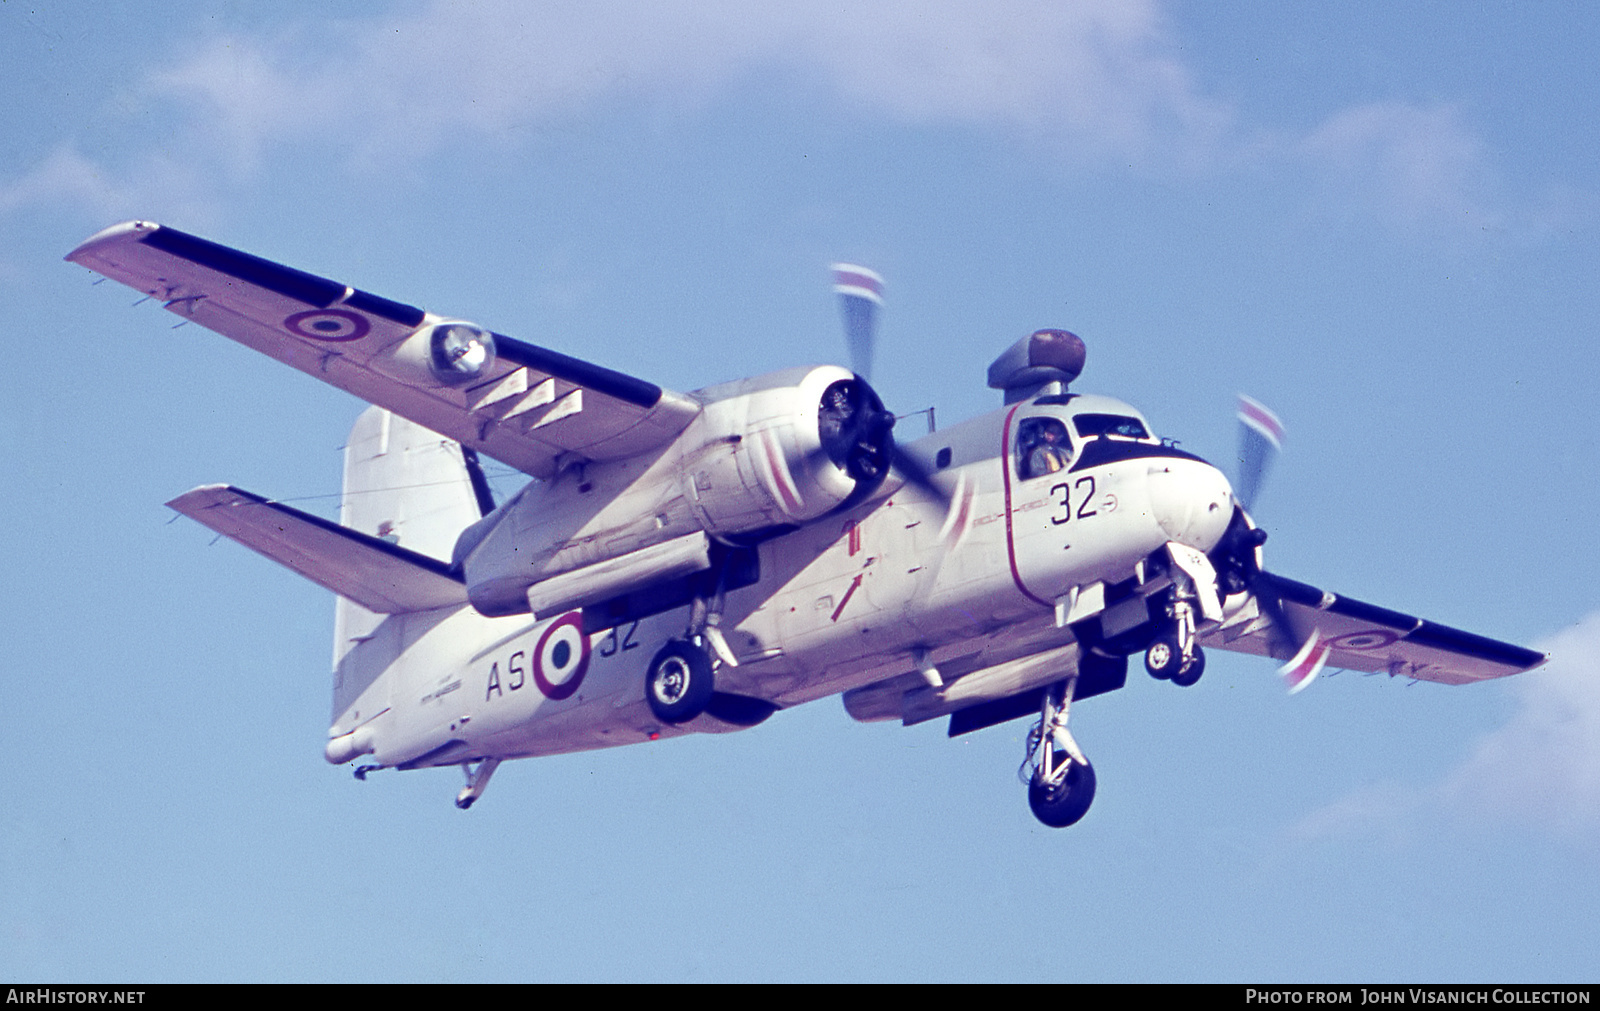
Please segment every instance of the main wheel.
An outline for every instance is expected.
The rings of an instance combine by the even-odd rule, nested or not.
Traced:
[[[1187,664],[1180,664],[1179,669],[1172,674],[1170,678],[1173,684],[1185,687],[1194,686],[1200,679],[1205,669],[1205,658],[1202,650],[1196,646],[1193,656]]]
[[[647,672],[645,693],[652,712],[662,722],[675,725],[688,722],[703,713],[712,698],[714,687],[710,658],[704,650],[687,641],[671,640],[657,653]]]
[[[1163,680],[1170,679],[1179,670],[1181,662],[1181,654],[1176,637],[1168,632],[1157,636],[1147,647],[1145,655],[1145,665],[1148,672],[1154,678]]]
[[[1073,825],[1085,815],[1093,800],[1096,787],[1096,779],[1092,765],[1073,762],[1061,785],[1052,787],[1042,783],[1036,774],[1029,787],[1029,804],[1036,818],[1045,825],[1058,828]]]

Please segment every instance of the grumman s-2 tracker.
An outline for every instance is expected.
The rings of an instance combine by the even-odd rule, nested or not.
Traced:
[[[1206,647],[1277,657],[1292,689],[1306,686],[1325,665],[1457,685],[1517,673],[1541,664],[1544,655],[1317,589],[1263,569],[1263,533],[1219,469],[1153,434],[1141,413],[1116,399],[1067,391],[1084,364],[1084,344],[1069,332],[1043,329],[1014,344],[990,366],[988,384],[1005,392],[1004,408],[906,443],[866,377],[880,278],[864,268],[835,268],[857,367],[799,367],[686,394],[163,227],[138,220],[100,231],[67,258],[162,301],[168,310],[371,402],[347,440],[339,524],[227,485],[202,486],[171,501],[171,507],[336,592],[333,709],[325,758],[369,771],[459,765],[468,780],[455,802],[469,808],[501,761],[750,727],[781,709],[837,693],[857,721],[948,719],[951,736],[1035,714],[1026,752],[1031,810],[1051,827],[1078,822],[1095,794],[1094,770],[1067,728],[1072,702],[1123,687],[1132,655],[1156,678],[1191,686],[1201,677]],[[1245,485],[1254,485],[1280,432],[1270,411],[1245,402]],[[488,455],[533,479],[510,499],[496,504],[480,463]]]

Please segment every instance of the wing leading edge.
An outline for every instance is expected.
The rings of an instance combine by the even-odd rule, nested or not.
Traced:
[[[668,444],[700,412],[693,399],[628,375],[496,333],[497,360],[488,374],[468,388],[452,388],[409,383],[381,370],[381,357],[420,329],[448,319],[152,222],[132,221],[104,229],[65,257],[164,302],[164,308],[533,476],[552,477],[563,458],[610,460],[639,455]]]
[[[1288,637],[1298,642],[1315,633],[1327,651],[1326,666],[1452,684],[1465,684],[1524,672],[1545,663],[1547,654],[1418,618],[1275,575],[1264,574],[1278,595],[1290,627]],[[1282,659],[1271,622],[1247,594],[1229,600],[1224,623],[1201,638],[1204,645]]]

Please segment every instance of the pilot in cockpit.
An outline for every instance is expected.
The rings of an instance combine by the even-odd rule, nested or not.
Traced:
[[[1064,424],[1058,419],[1045,417],[1023,419],[1018,430],[1018,450],[1020,477],[1025,480],[1066,469],[1072,459],[1071,443]]]

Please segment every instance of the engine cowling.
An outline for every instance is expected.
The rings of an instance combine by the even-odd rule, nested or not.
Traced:
[[[705,392],[714,397],[702,416],[699,448],[685,455],[680,479],[688,503],[705,531],[717,537],[735,537],[762,529],[807,523],[872,494],[887,477],[893,452],[891,430],[895,420],[866,381],[840,366],[824,366],[787,371]]]
[[[461,535],[455,549],[473,604],[485,615],[527,613],[529,589],[558,577],[583,591],[552,603],[538,593],[542,608],[590,602],[592,586],[617,595],[683,575],[695,557],[711,563],[704,550],[663,554],[655,549],[672,542],[688,545],[691,534],[737,545],[767,532],[803,525],[866,498],[884,483],[893,457],[892,418],[868,383],[837,365],[788,370],[699,392],[705,408],[666,454],[652,461],[635,458],[585,466],[548,482],[535,482]],[[644,563],[660,554],[663,559],[659,571]]]

